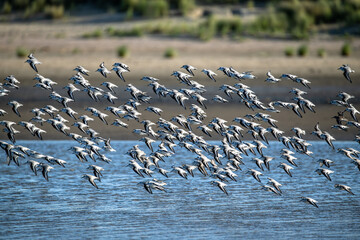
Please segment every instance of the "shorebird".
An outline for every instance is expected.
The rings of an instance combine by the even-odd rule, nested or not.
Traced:
[[[294,131],[297,137],[302,138],[302,136],[306,134],[305,130],[302,129],[298,127],[295,127],[290,130],[293,131]]]
[[[356,115],[359,114],[360,114],[360,110],[359,112],[352,104],[348,104],[350,105],[345,109],[345,111],[350,112],[352,118],[357,122],[358,122]]]
[[[264,81],[272,83],[276,83],[282,80],[278,78],[276,78],[272,75],[270,71],[268,71],[266,75],[267,75],[267,79]]]
[[[197,127],[199,129],[204,133],[210,137],[212,137],[210,133],[211,132],[213,131],[208,127],[206,125],[202,125]]]
[[[344,131],[348,131],[349,127],[345,125],[341,125],[335,124],[337,125],[332,125],[331,128],[338,129]]]
[[[323,165],[329,168],[330,168],[330,164],[334,163],[333,162],[332,160],[328,159],[320,159],[317,161],[319,164],[321,168]]]
[[[118,97],[114,96],[111,92],[107,92],[103,94],[103,98],[106,98],[110,103],[115,104],[114,100],[118,99]]]
[[[222,71],[226,76],[231,77],[233,77],[231,75],[231,71],[229,67],[220,67],[216,70]]]
[[[269,179],[268,184],[274,185],[273,186],[279,193],[283,193],[282,192],[280,188],[281,185],[282,187],[282,184],[281,184],[274,179],[273,179],[269,177],[268,176],[268,181]]]
[[[263,185],[262,188],[263,190],[271,192],[277,195],[281,195],[281,193],[276,191],[277,190],[273,187],[268,185]]]
[[[25,63],[29,63],[29,64],[34,71],[38,72],[36,65],[41,64],[42,63],[38,61],[33,55],[33,53],[30,53],[28,56],[29,60],[28,58]]]
[[[73,70],[78,72],[84,75],[89,76],[89,71],[83,67],[79,65],[80,66],[78,66],[75,68]]]
[[[144,168],[140,166],[141,165],[134,160],[130,160],[130,164],[129,162],[128,166],[132,166],[131,167],[135,173],[136,173],[140,176],[144,178],[144,174],[143,176],[142,172]]]
[[[98,177],[98,180],[101,181],[100,176],[103,176],[101,172],[102,171],[104,171],[104,168],[94,165],[90,165],[86,168],[92,170],[94,174],[95,177]]]
[[[128,72],[127,70],[119,66],[116,66],[111,69],[111,70],[116,72],[117,76],[124,82],[126,82],[124,77],[122,73],[127,72]]]
[[[191,86],[191,81],[188,79],[193,77],[193,76],[182,72],[180,71],[174,71],[171,75],[171,76],[175,76],[181,83],[184,83],[190,86]]]
[[[245,71],[247,72],[243,72],[241,78],[244,79],[255,79],[256,78],[252,73],[252,71]]]
[[[321,139],[325,140],[328,144],[328,145],[334,149],[335,149],[334,145],[333,145],[332,141],[336,139],[327,132],[325,131],[324,130],[320,136]]]
[[[252,175],[254,178],[255,179],[259,182],[261,182],[260,178],[259,177],[260,175],[264,175],[262,173],[258,171],[253,169],[249,169],[247,172],[247,173]]]
[[[187,179],[187,175],[186,171],[182,168],[180,167],[172,166],[173,170],[172,168],[172,172],[175,171],[183,178]]]
[[[16,85],[20,84],[20,81],[16,79],[14,75],[11,75],[7,76],[4,80],[12,84],[16,84]]]
[[[312,83],[308,80],[303,78],[298,78],[298,77],[294,80],[293,81],[301,84],[306,87],[310,89],[309,83],[310,84]]]
[[[216,181],[211,181],[211,184],[214,185],[218,186],[221,191],[222,191],[227,195],[229,195],[225,187],[228,185],[220,181],[214,180]]]
[[[214,101],[220,103],[226,103],[229,101],[225,99],[218,95],[216,95],[211,99]]]
[[[331,181],[330,174],[335,172],[333,171],[328,169],[320,168],[315,171],[316,172],[320,175],[324,175],[329,181]]]
[[[194,70],[198,69],[190,65],[184,65],[180,68],[183,68],[189,72],[193,77],[194,75],[193,70]]]
[[[19,111],[19,108],[23,106],[24,105],[14,100],[9,102],[8,101],[8,105],[12,106],[12,109],[14,113],[20,117],[21,117],[21,115]]]
[[[298,95],[298,97],[303,95],[308,93],[297,88],[292,88],[292,90],[288,93],[294,93],[297,97]]]
[[[296,75],[290,74],[281,74],[283,75],[279,78],[287,78],[293,81],[295,81],[297,77]]]
[[[161,116],[161,112],[163,112],[163,110],[159,108],[151,106],[148,107],[144,110],[151,112],[152,112],[160,116]]]
[[[130,72],[130,70],[129,66],[124,63],[118,62],[120,63],[114,63],[113,66],[116,67],[120,67],[128,72]]]
[[[139,182],[138,185],[143,185],[144,189],[151,194],[153,194],[152,189],[156,190],[160,190],[161,191],[166,192],[166,190],[164,186],[167,185],[165,182],[154,178],[154,179],[147,181]]]
[[[34,173],[37,177],[37,170],[40,166],[40,163],[34,160],[29,160],[25,163],[28,163],[30,167],[30,168]]]
[[[289,171],[294,168],[290,166],[285,163],[281,163],[278,167],[282,168],[282,170],[283,168],[285,172],[291,177],[292,177],[292,173]]]
[[[255,162],[258,167],[263,171],[264,171],[262,164],[264,164],[264,161],[258,158],[252,158],[252,161]]]
[[[0,110],[0,116],[3,116],[7,114],[7,112],[5,110],[1,109]]]
[[[103,82],[101,85],[106,87],[107,88],[113,93],[115,94],[114,88],[118,88],[118,86],[117,85],[110,82]]]
[[[351,187],[347,186],[343,184],[335,184],[334,186],[335,188],[340,190],[344,190],[352,195],[356,195],[351,191]]]
[[[274,158],[275,157],[266,156],[262,156],[262,159],[266,168],[270,171],[270,160],[271,162]]]
[[[99,180],[99,178],[93,175],[88,174],[84,174],[83,176],[82,174],[82,178],[87,179],[94,187],[98,189],[98,187],[95,182],[95,180]]]
[[[125,123],[118,119],[115,119],[113,123],[110,125],[118,126],[126,128],[128,128],[128,124]]]
[[[342,98],[342,101],[347,103],[349,100],[354,98],[356,97],[345,92],[341,91],[337,96]]]
[[[316,207],[317,208],[318,208],[317,201],[311,198],[307,197],[301,197],[301,200],[300,201],[310,204]]]
[[[78,118],[83,121],[84,124],[88,125],[89,120],[90,121],[94,121],[94,119],[86,115],[83,115]]]
[[[217,81],[215,79],[214,76],[218,75],[212,71],[208,69],[203,69],[202,72],[206,74],[209,78],[215,82]]]
[[[69,116],[75,120],[76,120],[76,119],[75,115],[78,114],[78,113],[73,110],[73,109],[69,107],[64,107],[66,108],[62,108],[60,111],[65,113]]]
[[[103,61],[99,66],[100,68],[97,69],[96,72],[100,72],[102,76],[103,75],[106,79],[107,78],[107,74],[110,74],[111,73],[105,66]]]
[[[207,99],[201,95],[197,93],[196,93],[192,95],[192,98],[196,100],[200,105],[206,109],[207,109],[206,105],[205,105],[204,101],[207,101]]]
[[[41,167],[42,174],[43,176],[46,180],[47,181],[49,181],[48,177],[48,173],[51,169],[55,169],[49,165],[44,163],[40,163],[39,166],[40,167]]]
[[[72,94],[76,91],[80,91],[81,90],[77,88],[72,84],[70,83],[63,88],[63,89],[67,89],[67,92],[70,98],[74,100],[74,95]]]
[[[348,64],[344,64],[337,69],[343,71],[343,74],[346,79],[351,83],[352,83],[351,76],[350,78],[350,73],[354,73],[355,71],[351,69],[349,65]]]

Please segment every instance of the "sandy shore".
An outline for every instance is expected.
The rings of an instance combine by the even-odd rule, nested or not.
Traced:
[[[91,76],[87,78],[93,86],[98,86],[106,79],[94,72],[103,60],[109,68],[113,62],[123,61],[130,66],[131,72],[124,75],[127,81],[150,94],[153,98],[152,105],[158,106],[164,110],[162,117],[168,119],[180,113],[188,116],[191,112],[183,109],[168,99],[158,99],[140,78],[145,75],[159,78],[162,84],[170,88],[185,88],[170,74],[175,70],[179,70],[183,64],[191,64],[198,68],[194,79],[207,87],[208,91],[204,96],[210,99],[216,94],[225,95],[217,90],[223,84],[236,84],[235,80],[227,78],[215,69],[221,66],[232,66],[239,71],[253,70],[258,79],[243,81],[250,86],[264,103],[275,100],[291,101],[292,95],[287,92],[293,87],[305,88],[287,80],[275,85],[264,82],[268,69],[276,76],[286,73],[292,73],[310,80],[312,89],[308,90],[307,98],[317,104],[316,113],[307,112],[302,119],[298,117],[289,110],[282,110],[281,113],[271,114],[279,123],[279,128],[287,132],[294,126],[302,127],[309,133],[318,120],[323,130],[327,130],[338,139],[352,139],[358,131],[341,132],[330,128],[335,122],[330,118],[343,108],[328,105],[329,101],[336,98],[338,91],[346,91],[355,96],[354,105],[359,108],[360,90],[360,70],[353,74],[354,83],[351,84],[344,79],[340,71],[336,70],[341,64],[348,63],[356,70],[360,67],[360,39],[353,39],[353,56],[346,58],[339,56],[339,50],[344,40],[326,39],[315,39],[307,43],[310,49],[309,56],[302,58],[298,57],[286,58],[283,53],[285,48],[291,46],[295,48],[304,43],[294,41],[245,39],[239,42],[225,39],[215,39],[206,43],[195,40],[157,37],[84,39],[79,36],[100,27],[104,28],[111,24],[100,25],[60,23],[53,25],[38,23],[28,24],[0,24],[0,55],[3,60],[1,64],[0,73],[1,79],[13,73],[21,82],[19,90],[13,90],[9,96],[1,99],[0,107],[10,113],[1,119],[16,121],[20,120],[6,104],[9,100],[16,99],[25,105],[21,110],[23,115],[22,120],[28,120],[33,116],[29,111],[35,107],[42,107],[48,104],[61,108],[59,103],[48,101],[49,92],[31,87],[36,83],[33,79],[35,73],[24,63],[25,59],[15,57],[15,49],[20,46],[34,50],[37,57],[42,63],[39,67],[39,73],[59,83],[54,90],[64,95],[63,86],[71,81],[67,80],[75,73],[72,69],[79,64],[92,71]],[[228,120],[230,125],[232,119],[252,112],[236,101],[226,105],[216,104],[209,101],[207,110],[208,116],[203,123],[208,123],[215,115]],[[138,122],[129,122],[129,129],[119,129],[112,126],[105,126],[97,120],[89,126],[101,132],[101,136],[116,139],[136,139],[140,137],[132,134],[130,129],[142,127]],[[102,109],[111,104],[104,99],[98,104],[89,99],[84,92],[76,95],[76,102],[69,105],[81,115],[87,106],[93,106]],[[126,85],[113,74],[107,80],[119,84],[117,106],[124,103],[130,96],[124,89]],[[127,45],[130,51],[130,56],[120,60],[116,55],[116,48],[121,45]],[[42,127],[47,131],[45,139],[58,139],[64,137],[46,124]],[[178,57],[169,60],[163,57],[164,50],[170,46],[178,50]],[[217,82],[211,82],[201,71],[205,67],[218,73]],[[157,115],[142,111],[147,106],[141,106],[142,118],[156,121]],[[317,58],[316,50],[323,47],[327,52],[327,58]],[[16,137],[24,139],[35,139],[18,126],[21,133]],[[116,118],[109,115],[109,124]],[[70,131],[80,133],[73,126]],[[6,138],[2,132],[0,138]],[[195,103],[192,99],[188,104]]]

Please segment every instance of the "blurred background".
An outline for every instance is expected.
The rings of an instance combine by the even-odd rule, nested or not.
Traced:
[[[252,71],[257,78],[253,80],[244,80],[264,103],[277,100],[292,101],[293,96],[288,92],[293,86],[308,91],[306,97],[316,104],[317,114],[306,113],[302,119],[286,110],[272,116],[281,123],[281,128],[287,132],[296,124],[310,132],[318,120],[323,124],[323,129],[328,130],[339,139],[353,139],[355,129],[351,133],[330,129],[335,122],[332,118],[341,109],[328,103],[335,98],[339,91],[345,91],[357,97],[351,101],[357,106],[360,98],[360,50],[360,0],[274,0],[270,1],[240,0],[111,0],[107,1],[93,0],[0,0],[0,78],[13,74],[21,82],[19,90],[14,89],[9,96],[1,98],[1,107],[10,113],[11,109],[5,104],[14,98],[25,105],[21,110],[25,119],[32,119],[31,109],[49,104],[48,91],[33,87],[35,72],[24,62],[31,51],[42,63],[38,68],[40,74],[57,82],[54,90],[65,96],[64,87],[74,73],[73,68],[80,64],[92,72],[88,78],[93,86],[98,86],[106,80],[118,85],[116,106],[122,104],[131,96],[123,89],[130,82],[153,97],[151,104],[164,109],[163,117],[167,120],[179,113],[189,114],[167,98],[158,98],[140,77],[147,76],[157,77],[167,88],[185,88],[170,74],[186,63],[197,67],[194,79],[208,88],[205,97],[209,98],[208,120],[220,113],[227,121],[252,112],[235,99],[225,106],[209,100],[216,94],[226,97],[217,89],[223,84],[235,85],[236,81],[226,77],[217,69],[221,66],[233,67],[239,72]],[[109,69],[114,62],[125,62],[132,71],[124,74],[127,83],[122,83],[113,72],[107,80],[95,71],[103,60]],[[310,91],[288,80],[275,84],[265,83],[266,73],[269,69],[276,78],[285,73],[293,73],[312,82]],[[104,99],[95,103],[83,92],[75,94],[76,102],[69,105],[81,115],[87,105],[102,109],[111,104]],[[111,127],[99,127],[106,136],[118,139],[138,139],[131,132],[131,128],[141,128],[140,124],[130,122],[130,129],[114,133]],[[353,75],[353,84],[348,83],[337,68],[343,64],[348,64],[356,71]],[[211,81],[200,71],[204,68],[210,69],[218,74],[216,83]],[[48,126],[43,126],[47,131],[47,139],[64,138]],[[14,113],[5,116],[9,120],[19,121]],[[29,133],[22,132],[18,137],[33,139]],[[155,118],[153,113],[142,113],[145,119]],[[62,108],[60,104],[53,102],[54,107]],[[115,118],[109,116],[109,122]]]

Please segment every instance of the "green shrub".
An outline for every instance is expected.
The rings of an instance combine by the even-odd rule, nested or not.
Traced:
[[[289,30],[292,36],[293,37],[297,39],[307,39],[309,38],[311,29],[313,25],[313,18],[304,11],[299,10],[294,16],[293,19],[290,19],[291,24],[289,25],[290,29]]]
[[[141,27],[137,26],[138,27],[135,27],[131,30],[129,35],[131,36],[135,36],[140,37],[144,36],[144,31]]]
[[[219,21],[217,24],[217,31],[220,35],[220,36],[224,37],[228,35],[230,31],[230,25],[225,21]]]
[[[93,33],[93,37],[95,38],[99,38],[103,37],[103,31],[100,29],[96,29]]]
[[[46,6],[44,10],[45,15],[47,18],[54,19],[60,19],[64,17],[64,6],[62,5],[57,5],[59,6],[53,5],[51,6]]]
[[[303,57],[307,56],[308,54],[308,46],[304,44],[305,45],[302,45],[299,47],[297,52],[298,56]]]
[[[346,44],[345,42],[341,49],[341,55],[347,57],[351,55],[351,51],[352,51],[350,43],[347,42]]]
[[[277,12],[275,8],[273,6],[269,6],[265,14],[261,15],[258,17],[250,24],[249,29],[251,34],[257,35],[260,33],[270,33],[272,34],[277,33],[282,33],[282,34],[286,32],[288,27],[287,21],[287,17],[284,13],[280,12]]]
[[[115,33],[116,31],[114,27],[111,26],[107,28],[106,27],[105,32],[110,36],[115,36]]]
[[[81,49],[80,49],[76,47],[70,52],[74,55],[81,53]]]
[[[126,20],[130,20],[133,19],[134,15],[134,11],[133,7],[131,7],[126,10],[126,14],[125,18]]]
[[[179,0],[178,4],[178,8],[183,16],[188,16],[191,12],[192,11],[195,9],[196,5],[194,0]]]
[[[291,47],[287,47],[284,52],[285,54],[285,56],[290,57],[294,56],[294,52],[295,52],[293,48]]]
[[[317,55],[322,58],[324,58],[326,56],[326,52],[324,48],[321,48],[317,50]]]
[[[84,38],[99,38],[103,37],[103,31],[100,29],[97,29],[95,30],[93,32],[85,33],[81,36]]]
[[[1,13],[2,12],[4,14],[10,14],[12,10],[12,8],[11,4],[7,1],[5,2],[4,3],[2,9]]]
[[[130,52],[129,51],[128,47],[124,45],[121,46],[117,48],[117,53],[118,57],[124,58],[128,56]]]
[[[253,0],[248,0],[246,6],[247,4],[247,8],[251,10],[254,9],[255,5]]]
[[[34,1],[29,1],[26,5],[26,6],[25,10],[23,14],[25,18],[29,18],[35,16],[36,14],[44,12],[44,10],[46,5],[46,1],[44,0],[32,0]]]
[[[66,33],[64,32],[57,32],[59,33],[55,33],[54,37],[58,39],[62,39],[66,37]]]
[[[26,48],[22,47],[18,47],[17,49],[16,47],[16,56],[19,58],[23,58],[27,56],[28,56],[29,52]]]
[[[212,39],[215,36],[216,32],[216,26],[217,22],[214,16],[210,15],[204,22],[199,25],[198,30],[197,36],[202,40],[204,41],[208,41]]]
[[[243,30],[241,19],[237,17],[233,17],[235,18],[214,20],[216,25],[216,34],[217,34],[224,37],[225,36],[229,34],[232,34],[233,36],[237,36],[241,34]]]
[[[167,1],[165,0],[153,0],[149,1],[145,1],[145,5],[142,7],[141,8],[141,15],[144,16],[151,18],[157,18],[164,17],[168,16],[169,6]]]
[[[174,48],[170,47],[166,49],[164,53],[164,57],[167,58],[175,58],[178,54],[176,50]]]

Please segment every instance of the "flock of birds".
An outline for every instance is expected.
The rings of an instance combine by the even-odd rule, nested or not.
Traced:
[[[304,139],[305,131],[298,127],[291,128],[295,136],[285,136],[283,131],[278,128],[277,121],[269,114],[288,110],[300,117],[308,110],[315,113],[315,105],[303,96],[308,93],[295,87],[289,92],[294,94],[293,102],[276,101],[264,104],[250,87],[239,81],[256,78],[251,72],[239,72],[231,67],[219,67],[218,71],[238,81],[235,85],[224,84],[219,88],[225,96],[215,95],[211,100],[218,103],[226,103],[231,99],[237,99],[255,113],[233,119],[232,124],[217,116],[206,124],[207,115],[205,111],[207,99],[203,96],[206,90],[204,86],[192,79],[197,69],[189,65],[181,66],[188,72],[175,71],[171,74],[188,88],[170,89],[160,83],[159,79],[145,75],[141,80],[146,81],[155,94],[161,98],[171,99],[185,109],[191,109],[189,117],[179,114],[168,120],[161,118],[162,109],[148,105],[145,110],[157,115],[158,120],[154,122],[141,118],[140,105],[151,103],[151,96],[131,84],[127,84],[125,89],[131,96],[125,104],[116,107],[115,102],[118,98],[115,89],[119,87],[114,83],[107,81],[101,84],[105,89],[92,85],[86,78],[91,73],[80,65],[74,69],[77,73],[70,78],[72,82],[62,88],[66,90],[67,96],[59,94],[52,89],[58,83],[39,74],[37,67],[41,63],[31,53],[26,61],[36,73],[34,79],[38,81],[35,86],[45,90],[52,101],[61,107],[60,109],[50,105],[30,110],[35,115],[31,120],[15,122],[1,119],[0,123],[10,142],[1,141],[0,145],[6,154],[8,166],[13,163],[19,166],[27,163],[36,176],[40,170],[45,179],[49,182],[49,173],[55,166],[66,167],[66,161],[52,156],[42,154],[32,149],[16,144],[16,136],[20,131],[15,128],[22,126],[36,138],[42,139],[46,131],[40,128],[45,124],[50,124],[55,130],[79,143],[69,149],[81,162],[87,165],[86,169],[92,172],[81,176],[96,188],[103,175],[104,168],[89,163],[98,161],[111,162],[105,152],[116,150],[111,146],[110,139],[105,138],[89,126],[95,119],[87,115],[80,115],[70,107],[79,91],[85,92],[94,102],[104,98],[112,104],[104,109],[116,117],[112,125],[123,128],[128,128],[126,121],[137,121],[142,128],[132,130],[151,152],[148,156],[139,144],[134,146],[126,152],[131,158],[128,165],[139,177],[149,179],[138,183],[151,195],[156,190],[167,192],[167,182],[153,177],[156,173],[166,178],[171,177],[171,171],[183,178],[196,177],[196,173],[209,178],[209,182],[228,195],[227,184],[231,181],[238,181],[238,171],[242,171],[244,155],[252,157],[251,161],[255,162],[258,169],[246,169],[245,173],[250,175],[261,184],[262,189],[282,196],[281,183],[270,177],[265,185],[261,176],[265,170],[269,170],[274,157],[267,156],[262,152],[271,144],[268,140],[270,134],[275,140],[283,143],[284,147],[281,151],[281,158],[285,160],[277,166],[291,177],[297,166],[295,152],[309,156],[313,154],[308,147],[312,145]],[[350,128],[360,129],[357,117],[360,113],[349,101],[355,97],[345,92],[340,92],[337,98],[330,103],[343,108],[334,116],[336,123],[331,127],[345,132]],[[171,169],[162,168],[162,162],[174,155],[179,146],[196,155],[192,162],[173,165]],[[102,62],[96,71],[106,79],[113,70],[121,80],[125,82],[124,74],[130,72],[130,68],[124,63],[115,63],[110,72]],[[310,90],[310,81],[292,74],[284,74],[279,78],[274,77],[269,70],[265,82],[276,83],[286,78]],[[318,159],[320,166],[315,172],[330,181],[333,171],[329,169],[334,162],[329,159]],[[0,96],[10,95],[10,89],[18,89],[20,82],[11,74],[0,87]],[[335,138],[328,132],[321,129],[318,122],[311,134],[328,143],[330,148],[335,149],[333,142]],[[337,151],[347,157],[360,170],[360,151],[350,148],[337,149]],[[104,124],[108,125],[108,114],[90,106],[85,109]],[[23,104],[14,100],[7,103],[20,119]],[[339,67],[347,81],[352,82],[350,74],[354,72],[347,64]],[[206,68],[201,71],[212,81],[216,81],[217,73]],[[213,138],[215,134],[223,139],[219,145],[209,143],[203,136]],[[338,183],[334,187],[352,194],[351,187]],[[318,207],[317,201],[309,197],[301,197],[300,200]],[[80,130],[82,135],[71,132],[69,118],[73,122],[72,126]],[[249,133],[253,140],[245,142],[243,133]],[[195,124],[203,135],[198,135],[193,132]],[[5,110],[0,109],[0,117],[8,114]],[[360,143],[360,135],[355,135],[355,141]],[[197,103],[188,104],[192,100]]]

